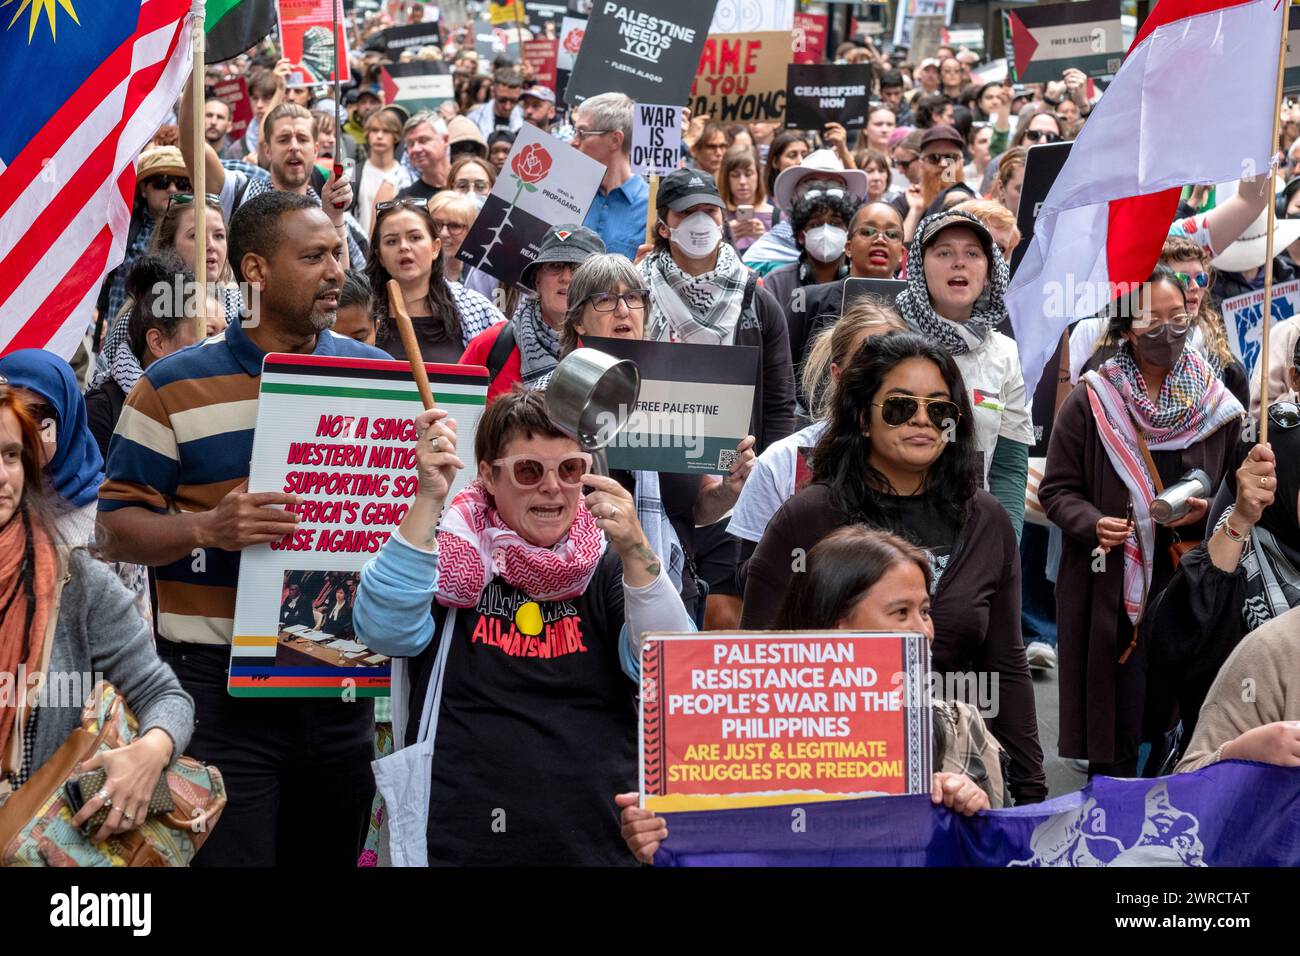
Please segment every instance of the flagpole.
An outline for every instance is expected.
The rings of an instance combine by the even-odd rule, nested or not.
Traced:
[[[1260,410],[1260,444],[1267,444],[1269,423],[1268,410],[1269,403],[1268,388],[1272,290],[1273,283],[1274,237],[1276,206],[1274,199],[1274,175],[1272,159],[1278,149],[1280,130],[1280,118],[1287,47],[1289,16],[1289,4],[1283,6],[1281,21],[1281,36],[1278,60],[1268,169],[1266,174],[1268,192],[1266,238],[1265,284],[1262,317],[1262,340],[1259,366],[1262,399]]]
[[[202,3],[196,3],[197,12],[193,22],[193,73],[191,85],[194,149],[193,154],[196,158],[192,175],[191,186],[194,193],[195,229],[196,339],[202,342],[206,337],[206,316],[207,308],[206,285],[206,149],[204,105],[205,93],[205,56],[204,7]]]
[[[335,181],[343,175],[342,155],[343,119],[344,114],[341,101],[341,69],[339,61],[339,9],[343,0],[334,0],[332,6],[333,28],[333,88],[336,124],[333,163]]]

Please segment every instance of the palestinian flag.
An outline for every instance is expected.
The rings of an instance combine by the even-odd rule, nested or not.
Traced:
[[[402,106],[412,113],[436,110],[444,102],[455,97],[454,78],[448,73],[442,63],[426,61],[389,64],[382,69],[381,78],[385,104]]]
[[[205,63],[215,63],[234,58],[259,42],[275,28],[277,4],[275,0],[205,0],[205,28],[206,46]]]

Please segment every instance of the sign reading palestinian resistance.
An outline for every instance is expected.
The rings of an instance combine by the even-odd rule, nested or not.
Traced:
[[[927,639],[921,634],[798,631],[794,632],[710,632],[706,634],[646,634],[642,650],[640,727],[641,791],[644,807],[654,811],[696,811],[847,799],[872,795],[928,793],[931,787],[932,709],[928,679],[930,653]]]
[[[864,129],[869,106],[872,77],[871,64],[843,64],[807,65],[789,64],[787,70],[786,129],[821,130],[827,123],[838,123],[847,130]]]
[[[1264,299],[1263,289],[1222,300],[1221,309],[1231,350],[1244,365],[1249,379],[1254,377],[1262,346]],[[1271,321],[1272,325],[1300,314],[1300,279],[1273,284],[1272,288]]]
[[[460,260],[492,275],[508,286],[516,284],[524,269],[536,256],[545,233],[551,226],[572,223],[582,223],[607,168],[565,143],[530,124],[523,125],[492,190],[456,255]]]
[[[241,77],[223,81],[213,86],[213,94],[227,104],[231,112],[231,122],[226,135],[231,142],[236,142],[243,137],[249,124],[255,117],[246,77]]]
[[[382,67],[381,80],[385,104],[402,106],[412,114],[422,111],[434,111],[445,102],[454,98],[454,79],[442,62],[417,60],[412,62],[388,64]]]
[[[422,48],[426,46],[442,47],[442,41],[438,23],[425,21],[420,23],[386,28],[373,35],[366,44],[369,49],[385,53],[395,59],[405,50]]]
[[[748,34],[710,35],[705,44],[691,91],[689,104],[693,116],[705,115],[724,122],[783,121],[786,105],[786,69],[791,57],[792,32],[785,31]]]
[[[531,64],[534,74],[534,83],[555,90],[557,82],[558,39],[536,39],[524,41],[521,46],[521,54],[523,62]]]
[[[636,103],[634,109],[633,136],[630,156],[633,172],[640,175],[667,175],[680,167],[682,155],[681,140],[681,107]]]
[[[806,13],[801,11],[795,14],[793,37],[793,62],[800,64],[815,64],[823,62],[826,44],[826,35],[829,28],[829,18],[827,14]]]
[[[611,468],[694,474],[727,474],[735,460],[737,445],[749,434],[755,385],[758,374],[760,351],[757,347],[686,344],[583,336],[583,344],[637,365],[642,380],[637,406],[606,451]],[[611,432],[617,420],[610,418]]]
[[[1078,0],[1072,2],[1005,10],[1008,62],[1014,79],[1022,84],[1060,80],[1064,69],[1075,68],[1092,77],[1115,74],[1118,70],[1125,52],[1120,19],[1121,0]]]
[[[343,65],[337,79],[343,82],[350,81],[349,58],[346,31],[347,21],[342,13],[342,0],[277,0],[281,55],[290,60],[292,65],[286,84],[290,89],[335,81],[335,63]],[[336,38],[333,32],[333,25],[336,20],[339,26]],[[336,47],[341,53],[341,58],[336,59]]]
[[[390,660],[358,642],[351,620],[361,567],[377,553],[404,518],[417,492],[415,418],[424,408],[406,362],[271,353],[263,363],[249,482],[250,492],[281,492],[300,496],[298,529],[277,543],[250,546],[241,552],[228,685],[232,697],[294,697],[387,696],[390,676]],[[451,496],[473,479],[474,469],[467,454],[486,401],[487,371],[479,366],[426,366],[436,403],[455,419],[462,459],[471,465],[456,474]]]
[[[636,101],[677,104],[685,103],[717,0],[596,0],[564,96],[570,105],[579,105],[582,100],[610,90],[621,91]]]

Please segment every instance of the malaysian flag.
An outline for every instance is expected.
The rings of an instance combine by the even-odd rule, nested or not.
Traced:
[[[123,259],[136,185],[135,159],[176,104],[191,65],[191,0],[0,0],[0,88],[5,94],[5,115],[0,124],[0,355],[22,348],[45,348],[70,359],[88,326],[103,277]]]

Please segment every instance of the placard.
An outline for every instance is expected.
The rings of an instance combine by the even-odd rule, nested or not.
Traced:
[[[490,64],[498,56],[503,54],[509,58],[517,61],[519,57],[519,33],[512,27],[508,30],[496,27],[488,20],[480,20],[473,23],[475,49],[481,62]]]
[[[1264,291],[1258,290],[1222,300],[1221,309],[1231,350],[1245,366],[1249,380],[1254,378],[1262,345]],[[1271,307],[1272,324],[1294,317],[1300,309],[1300,279],[1273,284]]]
[[[226,135],[231,142],[237,142],[244,136],[248,126],[255,116],[248,89],[246,77],[241,77],[221,82],[213,86],[213,94],[227,104],[231,111],[231,122]]]
[[[521,53],[522,61],[531,65],[534,73],[534,83],[555,90],[557,83],[557,67],[559,39],[536,39],[526,40],[521,44]]]
[[[568,105],[566,98],[567,86],[577,55],[581,48],[587,21],[585,17],[573,16],[564,16],[561,22],[557,59],[557,84],[555,88],[559,104]]]
[[[872,69],[871,64],[841,64],[807,65],[789,64],[787,70],[786,129],[821,130],[827,123],[839,123],[847,130],[864,129],[871,97]]]
[[[418,60],[405,63],[386,64],[380,72],[385,104],[402,106],[413,115],[422,111],[435,111],[445,102],[455,98],[454,79],[443,62]]]
[[[1110,75],[1117,72],[1125,54],[1120,17],[1120,0],[1076,0],[1072,2],[1003,10],[1008,38],[1007,60],[1016,82],[1034,83],[1060,80],[1065,69],[1075,68],[1092,77]]]
[[[640,175],[667,175],[679,168],[681,161],[681,107],[637,103],[634,109],[633,136],[630,156],[633,172]]]
[[[592,11],[565,95],[567,103],[578,105],[583,99],[616,89],[637,101],[657,103],[685,103],[717,0],[598,0]]]
[[[893,45],[909,48],[909,61],[918,65],[921,58],[916,48],[914,33],[914,24],[917,17],[938,16],[943,18],[942,25],[951,24],[956,0],[898,0],[894,21]]]
[[[690,95],[692,116],[706,115],[725,122],[783,121],[786,104],[786,70],[791,54],[792,36],[791,32],[769,32],[752,34],[709,35],[704,46]]]
[[[825,58],[826,36],[829,26],[827,15],[799,11],[795,13],[793,37],[793,62],[800,64],[814,64],[823,62]]]
[[[721,34],[755,32],[789,31],[795,29],[796,11],[796,0],[719,0],[707,32],[711,34]]]
[[[1287,48],[1284,70],[1283,91],[1288,94],[1300,92],[1300,7],[1292,6],[1288,12],[1288,25]]]
[[[939,15],[921,15],[914,18],[911,23],[911,43],[909,58],[914,57],[918,63],[926,59],[935,57],[939,48],[943,43],[944,22]]]
[[[523,0],[489,0],[488,7],[491,22],[496,25],[520,22],[526,23],[527,19]]]
[[[735,448],[750,432],[754,389],[759,370],[760,350],[756,347],[689,344],[582,336],[583,344],[618,358],[632,360],[640,370],[641,386],[637,407],[606,452],[611,468],[695,474],[726,474],[735,460]]]
[[[423,407],[408,365],[403,362],[271,353],[264,362],[248,486],[251,492],[273,491],[301,495],[299,528],[278,543],[248,547],[241,552],[228,688],[232,697],[368,697],[388,695],[390,660],[358,643],[351,625],[351,609],[361,567],[377,553],[403,519],[416,492],[414,420]],[[487,372],[482,367],[429,365],[427,369],[437,405],[449,411],[457,426],[458,448],[468,466],[456,475],[451,496],[473,480],[473,437],[486,400]]]
[[[387,54],[393,59],[397,59],[401,52],[408,49],[418,49],[428,46],[443,47],[438,21],[430,22],[426,20],[420,23],[386,28],[373,35],[367,42],[367,48]]]
[[[292,67],[286,84],[290,89],[335,81],[335,62],[341,63],[340,82],[350,82],[349,56],[346,32],[347,21],[342,12],[342,0],[276,0],[281,55],[291,61]],[[338,37],[333,36],[333,25],[337,15]],[[335,52],[336,42],[343,55],[336,61]]]
[[[516,284],[526,265],[535,258],[547,230],[554,225],[582,223],[607,168],[532,124],[524,124],[486,201],[456,255],[462,261],[486,272],[510,286]]]
[[[928,682],[930,655],[927,638],[919,634],[832,632],[711,632],[704,634],[646,634],[642,650],[640,728],[641,793],[644,807],[659,812],[719,809],[796,802],[838,800],[874,795],[928,793],[931,785],[932,713]]]

